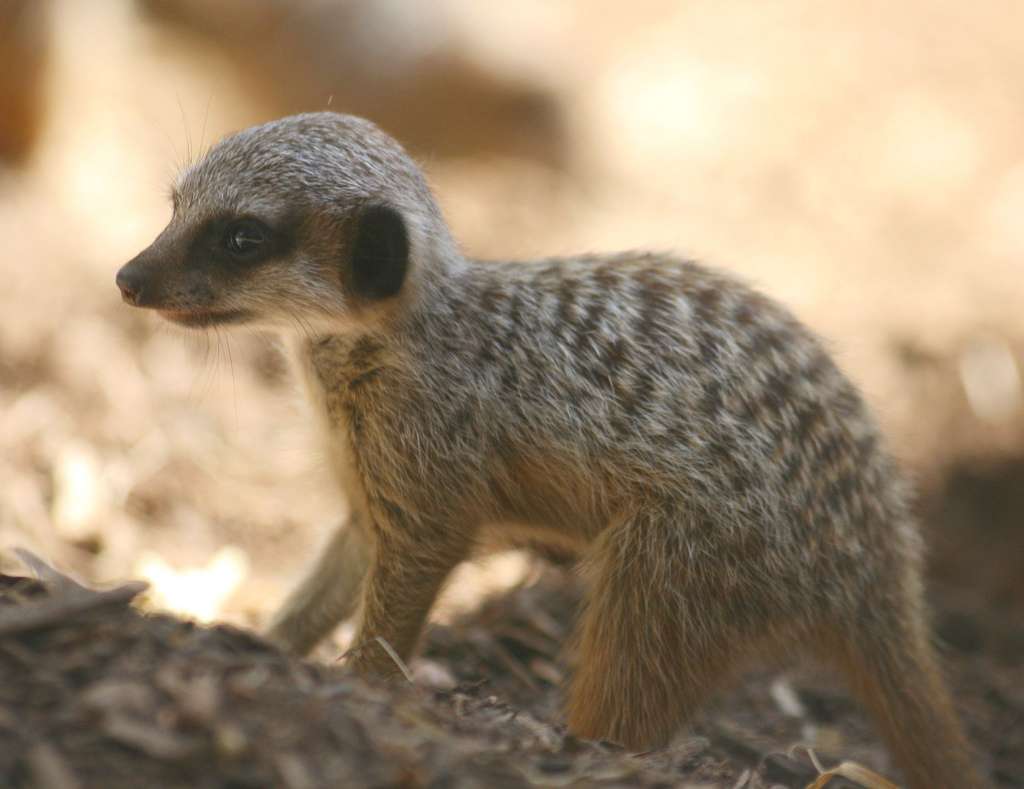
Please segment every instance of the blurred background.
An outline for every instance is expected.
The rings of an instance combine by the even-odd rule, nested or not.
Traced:
[[[297,111],[330,109],[368,116],[400,139],[423,164],[458,238],[471,255],[501,259],[639,248],[670,250],[732,270],[788,304],[823,336],[874,405],[897,453],[916,476],[932,550],[933,591],[968,612],[1024,612],[1024,403],[1024,7],[1014,0],[824,3],[817,0],[556,0],[485,3],[461,0],[0,0],[0,550],[24,545],[94,583],[141,576],[152,581],[151,604],[195,616],[255,625],[265,618],[345,505],[332,497],[283,362],[271,339],[243,334],[187,334],[122,305],[112,280],[118,267],[148,243],[169,219],[168,185],[176,170],[230,130]],[[439,615],[465,604],[482,588],[512,582],[530,570],[515,554],[466,572]]]

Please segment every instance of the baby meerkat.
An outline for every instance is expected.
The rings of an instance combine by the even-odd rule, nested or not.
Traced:
[[[180,176],[173,189],[173,219],[155,241],[116,274],[124,300],[186,326],[252,325],[284,330],[316,412],[334,475],[353,512],[271,624],[269,637],[302,654],[359,607],[361,614],[351,665],[381,676],[397,670],[379,638],[404,659],[413,651],[431,606],[452,569],[493,537],[579,555],[588,595],[578,628],[579,665],[568,690],[567,717],[572,733],[641,749],[661,745],[748,660],[794,648],[815,652],[840,670],[870,711],[912,787],[979,786],[929,639],[922,597],[922,547],[901,480],[857,391],[812,334],[784,308],[726,275],[692,262],[647,253],[485,264],[460,255],[421,172],[398,144],[367,121],[328,112],[286,118],[229,136]]]

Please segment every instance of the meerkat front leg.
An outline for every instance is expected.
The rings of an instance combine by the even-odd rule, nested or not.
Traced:
[[[271,621],[266,633],[268,638],[294,654],[307,655],[334,627],[354,613],[371,559],[371,549],[365,516],[354,510],[336,529],[314,565],[300,584],[292,592]]]
[[[401,660],[407,661],[414,649],[432,605],[451,571],[468,556],[471,542],[463,530],[434,528],[421,522],[397,524],[393,522],[376,532],[375,548],[363,595],[362,616],[349,664],[359,672],[381,676],[392,676],[400,670],[391,656],[378,639],[384,640]]]

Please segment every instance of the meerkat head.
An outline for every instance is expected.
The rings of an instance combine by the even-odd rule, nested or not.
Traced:
[[[418,168],[396,142],[365,120],[328,112],[290,117],[239,132],[223,140],[179,176],[172,189],[173,218],[152,244],[120,269],[115,280],[127,304],[156,310],[171,322],[194,327],[245,323],[265,326],[319,328],[330,331],[380,313],[384,307],[429,284],[429,274],[457,258],[440,213]]]

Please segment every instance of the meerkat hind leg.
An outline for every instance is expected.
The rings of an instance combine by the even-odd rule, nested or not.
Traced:
[[[726,612],[718,608],[715,597],[686,587],[684,556],[673,551],[681,526],[648,516],[627,521],[603,533],[583,560],[588,588],[583,614],[577,629],[578,667],[570,684],[566,711],[570,731],[580,737],[611,740],[637,750],[665,745],[680,726],[736,668]],[[668,537],[664,546],[651,546],[661,536]]]
[[[354,513],[337,527],[314,565],[300,584],[293,591],[273,618],[267,630],[267,638],[299,656],[307,654],[339,623],[353,614],[357,606],[370,558],[371,548],[368,542],[362,515]]]

